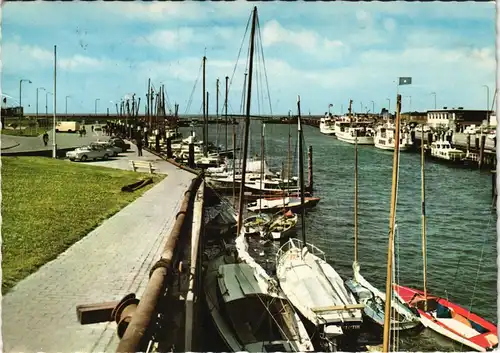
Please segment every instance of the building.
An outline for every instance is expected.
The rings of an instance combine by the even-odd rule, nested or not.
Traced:
[[[412,112],[406,112],[401,114],[401,118],[403,121],[410,122],[415,122],[420,124],[424,123],[424,125],[427,121],[427,113],[425,112],[419,112],[416,111]]]
[[[465,110],[461,107],[448,109],[447,107],[442,108],[444,109],[432,110],[427,111],[427,124],[431,127],[435,128],[440,127],[445,128],[449,128],[454,130],[471,125],[475,125],[478,126],[489,121],[489,117],[494,112],[483,110]]]

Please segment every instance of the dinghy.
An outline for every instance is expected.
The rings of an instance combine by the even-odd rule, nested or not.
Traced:
[[[247,218],[243,221],[243,226],[242,230],[245,236],[249,236],[259,234],[264,238],[268,232],[267,230],[270,223],[272,219],[268,214],[257,214],[259,215],[254,215]]]
[[[295,227],[297,223],[298,219],[298,215],[289,211],[285,213],[277,216],[269,225],[268,229],[268,233],[273,240],[287,239],[293,234],[295,233]]]
[[[475,314],[460,306],[452,303],[445,299],[440,297],[429,295],[425,296],[423,291],[418,290],[394,284],[394,288],[402,299],[411,307],[416,309],[420,315],[420,319],[423,325],[430,328],[439,333],[470,348],[483,352],[491,350],[498,347],[497,327],[493,324]]]

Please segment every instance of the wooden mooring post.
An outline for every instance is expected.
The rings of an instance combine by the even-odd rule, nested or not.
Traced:
[[[496,208],[497,199],[497,195],[496,176],[496,170],[491,170],[492,179],[491,177],[492,185],[492,199],[493,207]]]
[[[486,137],[485,135],[481,135],[480,146],[479,155],[479,157],[478,166],[480,170],[484,164],[484,158],[485,160],[484,152]],[[476,139],[477,141],[477,138]]]
[[[312,159],[313,155],[313,151],[312,146],[309,146],[308,151],[308,190],[311,194],[313,191],[313,161]]]

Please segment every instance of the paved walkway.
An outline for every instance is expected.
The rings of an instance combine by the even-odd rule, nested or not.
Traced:
[[[166,237],[172,228],[184,194],[194,176],[164,161],[157,161],[161,172],[169,174],[166,178],[105,222],[58,257],[19,283],[3,298],[2,309],[3,352],[114,352],[118,346],[115,322],[89,325],[80,325],[77,320],[76,305],[119,300],[128,293],[135,292],[140,298],[146,286],[150,268],[159,259]],[[104,163],[95,163],[104,166],[119,167],[119,162],[109,161]],[[129,169],[125,156],[121,165]],[[143,159],[152,158],[145,151]]]

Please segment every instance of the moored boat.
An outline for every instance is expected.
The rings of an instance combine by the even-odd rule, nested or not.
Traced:
[[[493,324],[464,308],[441,297],[429,295],[425,296],[423,291],[394,284],[394,288],[402,299],[412,308],[414,308],[418,311],[422,324],[445,336],[470,348],[483,352],[492,350],[498,346],[497,327]]]

